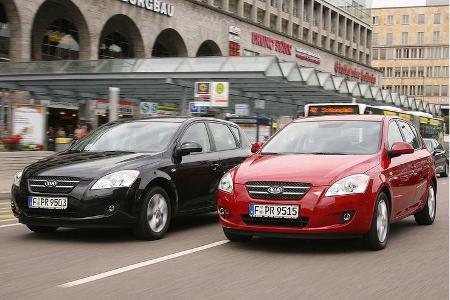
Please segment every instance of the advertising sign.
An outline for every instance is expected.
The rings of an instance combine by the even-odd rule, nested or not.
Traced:
[[[14,110],[14,114],[13,131],[14,135],[18,134],[22,136],[21,143],[26,144],[33,144],[42,145],[44,144],[45,128],[45,112],[43,106],[22,105],[18,105]]]
[[[210,87],[211,83],[209,82],[197,82],[195,83],[194,92],[194,97],[197,98],[209,99],[211,94],[211,90]]]
[[[154,102],[140,102],[140,114],[143,115],[154,115],[158,113],[159,108],[159,104]]]
[[[229,101],[229,82],[196,82],[194,86],[194,96],[198,101],[194,102],[196,106],[225,107],[228,107]]]

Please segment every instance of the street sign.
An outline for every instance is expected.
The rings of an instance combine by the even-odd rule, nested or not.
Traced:
[[[196,114],[197,113],[207,113],[208,111],[207,107],[203,106],[198,106],[196,102],[189,102],[189,109],[190,113]]]
[[[145,115],[154,115],[158,113],[159,108],[159,104],[154,102],[141,102],[140,105],[140,114]]]
[[[249,116],[250,113],[249,106],[248,104],[235,104],[235,114],[239,116]]]

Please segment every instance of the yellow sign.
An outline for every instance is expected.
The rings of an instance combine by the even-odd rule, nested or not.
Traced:
[[[412,117],[411,115],[407,114],[400,113],[399,116],[401,118],[405,120],[411,121]]]
[[[221,94],[223,93],[225,88],[224,89],[224,84],[222,83],[218,83],[216,86],[216,90],[217,94]]]
[[[397,113],[395,112],[384,110],[383,112],[385,116],[397,116]]]
[[[440,126],[440,121],[435,119],[430,119],[429,121],[430,125],[436,126]]]
[[[424,117],[420,117],[419,121],[420,121],[421,124],[428,124],[428,118]]]

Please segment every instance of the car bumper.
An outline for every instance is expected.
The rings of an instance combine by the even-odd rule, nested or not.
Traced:
[[[347,237],[359,236],[369,231],[372,218],[373,207],[375,199],[374,195],[370,193],[332,197],[325,197],[324,195],[328,187],[326,186],[313,187],[302,199],[293,201],[279,200],[259,200],[250,198],[243,185],[235,185],[235,191],[233,195],[220,191],[218,193],[218,209],[224,208],[226,213],[219,213],[219,219],[225,231],[239,232],[242,234],[266,236],[274,236],[322,238],[334,237],[335,238],[342,236]],[[250,203],[259,204],[300,205],[300,214],[299,219],[303,222],[277,225],[261,222],[256,218],[248,218],[249,208]],[[346,211],[350,213],[352,217],[349,221],[343,221],[343,215]]]

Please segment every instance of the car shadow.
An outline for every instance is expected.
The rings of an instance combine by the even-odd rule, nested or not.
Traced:
[[[47,234],[38,234],[30,231],[18,237],[23,240],[31,240],[63,242],[86,242],[105,243],[138,242],[150,242],[152,241],[138,240],[133,234],[132,229],[124,228],[84,228],[80,229],[64,228],[60,228],[56,232]],[[208,213],[210,214],[195,215],[178,217],[173,220],[167,233],[166,237],[171,237],[169,235],[181,233],[213,224],[218,224],[218,218],[216,213]]]

